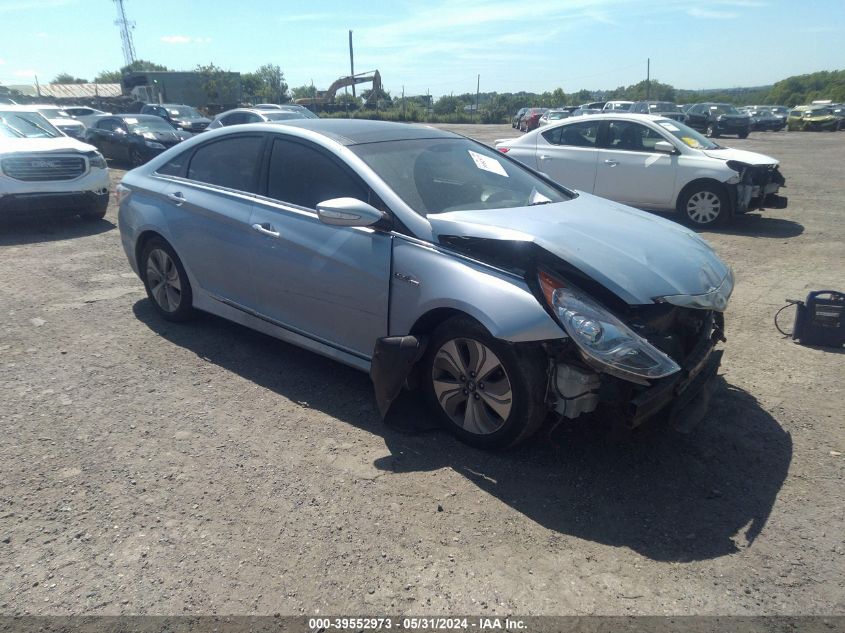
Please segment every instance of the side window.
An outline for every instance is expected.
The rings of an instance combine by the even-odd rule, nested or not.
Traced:
[[[234,113],[222,118],[221,119],[221,125],[226,126],[240,124],[244,122],[244,113]]]
[[[550,143],[554,145],[559,145],[590,148],[595,147],[600,121],[584,121],[586,122],[575,123],[558,127],[543,133],[544,138]]]
[[[315,209],[318,203],[329,199],[341,197],[350,197],[368,202],[368,192],[355,176],[321,151],[301,143],[278,138],[273,143],[269,167],[267,196],[275,199],[311,209]]]
[[[263,120],[261,117],[253,113],[245,113],[245,122],[247,123],[251,123],[262,122]]]
[[[188,179],[246,192],[256,192],[257,176],[260,170],[260,162],[263,136],[235,136],[212,142],[198,148],[191,159],[187,174]]]
[[[98,121],[96,127],[103,130],[110,131],[114,131],[116,127],[117,121],[114,119],[103,119]]]
[[[665,140],[659,133],[641,124],[630,121],[612,121],[608,123],[607,135],[603,145],[609,149],[650,152],[654,150],[654,146],[657,141]]]
[[[156,174],[171,176],[183,176],[185,167],[188,159],[191,154],[191,151],[186,151],[178,155],[167,162],[156,170]]]
[[[704,109],[704,106],[700,105],[694,105],[689,111],[689,113],[694,114],[699,114],[703,113]]]

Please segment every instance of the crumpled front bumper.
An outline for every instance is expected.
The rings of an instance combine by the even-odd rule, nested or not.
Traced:
[[[766,208],[781,209],[788,207],[788,201],[787,197],[779,195],[780,188],[785,186],[785,179],[779,170],[777,165],[756,165],[750,167],[743,172],[741,182],[730,188],[734,202],[733,207],[735,213],[742,213]]]

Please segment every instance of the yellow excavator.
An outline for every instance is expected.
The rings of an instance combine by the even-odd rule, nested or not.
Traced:
[[[335,96],[338,90],[342,88],[359,84],[372,82],[373,87],[368,97],[365,101],[365,106],[374,105],[376,98],[382,91],[381,77],[379,71],[375,70],[350,76],[341,77],[334,81],[326,91],[317,91],[317,97],[300,98],[295,100],[294,103],[305,106],[312,105],[325,105],[334,102]]]

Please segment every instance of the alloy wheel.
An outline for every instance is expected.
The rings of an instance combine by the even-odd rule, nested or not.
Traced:
[[[467,338],[455,338],[444,343],[436,353],[432,368],[432,379],[435,396],[446,415],[458,426],[471,434],[488,435],[502,428],[511,412],[514,397],[510,380],[500,359],[490,348],[476,340]]]
[[[175,312],[180,306],[182,298],[181,284],[178,271],[174,261],[164,250],[156,248],[151,251],[147,259],[146,272],[146,279],[152,296],[161,309],[170,313]]]
[[[686,206],[686,212],[688,217],[694,222],[701,225],[713,223],[719,216],[721,212],[721,201],[718,195],[711,191],[704,190],[695,193],[688,198]]]

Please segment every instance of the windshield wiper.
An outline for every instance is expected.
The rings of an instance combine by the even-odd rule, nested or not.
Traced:
[[[550,200],[538,200],[540,201],[531,202],[526,206],[535,206],[547,204],[550,204],[554,201]]]

